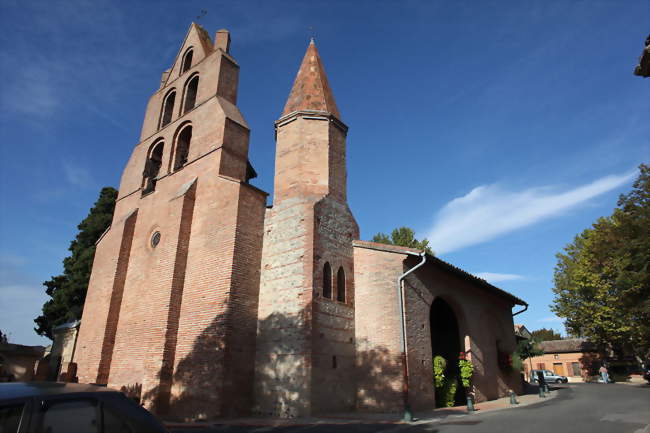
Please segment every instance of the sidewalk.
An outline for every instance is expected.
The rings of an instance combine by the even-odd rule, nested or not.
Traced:
[[[164,423],[169,428],[205,428],[228,425],[236,426],[267,427],[292,426],[305,426],[319,424],[404,424],[401,413],[375,413],[349,412],[317,417],[293,418],[289,419],[281,418],[268,418],[258,417],[236,418],[197,423]],[[519,404],[511,406],[509,397],[475,404],[476,414],[527,406],[548,401],[556,397],[562,388],[553,387],[549,395],[541,399],[536,392],[516,397]],[[411,424],[415,425],[440,422],[448,418],[457,418],[474,415],[467,412],[467,406],[458,406],[451,408],[440,408],[425,412],[414,413],[414,420]]]

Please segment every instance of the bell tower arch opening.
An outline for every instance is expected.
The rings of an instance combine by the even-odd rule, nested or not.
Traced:
[[[444,387],[449,387],[450,381],[457,381],[456,390],[453,397],[454,405],[461,405],[465,404],[465,391],[460,381],[459,354],[463,350],[457,317],[450,305],[443,298],[437,297],[431,305],[430,315],[431,345],[433,358],[440,356],[444,358],[446,362],[446,366],[444,374],[446,383]],[[445,393],[440,391],[436,393],[436,406],[440,407],[445,406],[445,401],[440,401],[439,394]]]

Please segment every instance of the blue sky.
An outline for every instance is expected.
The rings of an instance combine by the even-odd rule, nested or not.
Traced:
[[[0,327],[16,343],[30,344],[48,343],[33,332],[33,319],[46,299],[41,282],[61,272],[61,259],[102,186],[118,186],[120,173],[138,139],[147,99],[158,87],[161,72],[170,66],[191,21],[206,10],[199,22],[211,35],[224,26],[232,32],[231,52],[241,66],[239,104],[252,129],[250,157],[260,176],[253,183],[272,193],[274,146],[273,122],[279,117],[313,29],[343,121],[350,126],[348,140],[349,202],[366,239],[401,225],[412,226],[420,237],[427,236],[440,257],[487,279],[531,303],[530,309],[516,319],[532,330],[547,326],[562,331],[562,324],[549,310],[555,254],[598,217],[611,213],[618,195],[629,190],[637,165],[650,162],[650,81],[631,75],[650,25],[650,4],[646,1],[557,1],[359,2],[79,1],[4,1],[0,5],[0,75],[0,140],[4,164],[0,177]]]

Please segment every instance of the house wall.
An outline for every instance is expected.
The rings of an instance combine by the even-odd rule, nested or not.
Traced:
[[[35,379],[35,367],[38,360],[42,358],[44,352],[44,348],[40,346],[25,346],[14,344],[0,344],[0,367],[1,365],[0,377],[5,380],[4,375],[10,375],[13,381],[30,381]]]
[[[68,378],[68,371],[70,368],[70,363],[73,362],[73,357],[75,350],[76,340],[78,333],[78,326],[76,327],[66,328],[54,331],[54,338],[50,353],[50,363],[49,370],[54,371],[60,364],[59,378],[67,380],[75,380],[75,378]],[[75,373],[75,371],[70,371],[70,373]]]
[[[532,370],[544,369],[554,371],[558,368],[558,364],[561,369],[560,374],[568,377],[579,378],[583,378],[589,375],[589,367],[593,362],[598,363],[599,356],[594,353],[571,352],[569,353],[545,353],[544,355],[530,358],[525,360],[524,367],[525,377],[530,380],[529,374],[530,370],[530,365],[532,362]],[[578,363],[580,370],[579,374],[574,374],[572,366],[572,363]]]

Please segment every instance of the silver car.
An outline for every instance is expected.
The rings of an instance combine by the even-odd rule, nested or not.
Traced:
[[[556,374],[552,371],[548,370],[531,370],[531,383],[537,383],[538,372],[542,372],[546,383],[567,383],[569,379],[565,376],[561,376]]]

